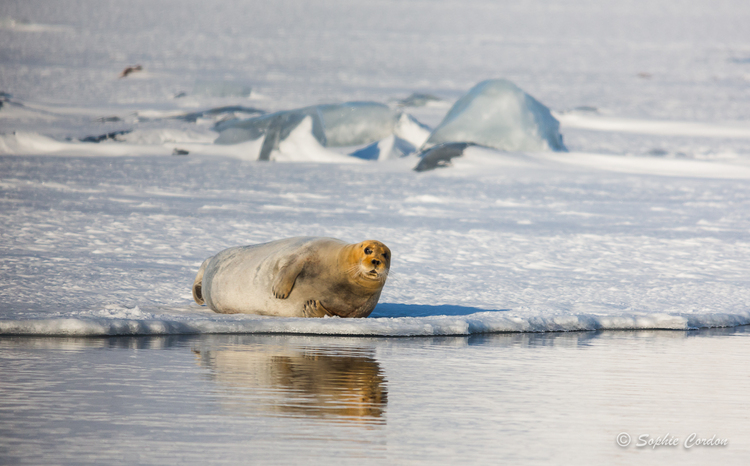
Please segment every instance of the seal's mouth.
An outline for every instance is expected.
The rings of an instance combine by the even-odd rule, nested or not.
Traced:
[[[368,280],[381,281],[384,274],[376,269],[372,269],[368,270],[363,267],[359,269],[359,276]]]
[[[359,269],[356,274],[367,280],[370,280],[374,282],[382,282],[387,274],[387,270],[382,267],[379,268],[375,266],[368,264],[360,263]]]
[[[382,274],[378,271],[375,269],[373,269],[363,274],[366,277],[372,279],[379,280]]]

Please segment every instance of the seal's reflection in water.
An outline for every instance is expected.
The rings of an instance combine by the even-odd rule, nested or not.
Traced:
[[[357,346],[356,339],[317,338],[281,336],[238,335],[231,337],[202,339],[200,344],[193,348],[200,365],[210,371],[209,376],[224,393],[220,398],[222,407],[232,414],[314,417],[331,421],[369,425],[384,424],[387,401],[387,383],[380,365],[375,358],[374,348]]]

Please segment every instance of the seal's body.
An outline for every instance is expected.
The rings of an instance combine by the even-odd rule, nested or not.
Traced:
[[[356,244],[349,244],[333,238],[297,237],[256,245],[229,248],[204,261],[193,284],[193,296],[196,302],[203,304],[220,313],[244,313],[290,317],[320,317],[324,316],[365,317],[375,308],[389,271],[390,251],[383,243],[371,240]]]

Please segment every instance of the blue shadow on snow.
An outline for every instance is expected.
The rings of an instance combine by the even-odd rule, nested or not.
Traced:
[[[472,314],[480,312],[500,312],[509,311],[510,309],[491,310],[472,307],[453,305],[425,305],[409,304],[387,303],[379,303],[369,317],[415,317],[438,316],[460,316]]]

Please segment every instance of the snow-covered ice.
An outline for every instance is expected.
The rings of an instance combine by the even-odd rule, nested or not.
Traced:
[[[200,333],[304,333],[366,335],[462,335],[486,332],[661,328],[676,329],[749,324],[747,279],[750,250],[746,213],[750,199],[750,167],[709,161],[567,153],[505,153],[474,147],[450,167],[427,173],[412,172],[413,157],[375,163],[342,164],[249,162],[211,157],[3,157],[3,315],[0,332],[8,334],[81,335]],[[378,307],[370,318],[305,320],[217,315],[191,302],[190,285],[201,261],[222,248],[297,235],[333,236],[352,242],[373,237],[386,242],[394,253],[392,272]],[[360,160],[327,151],[331,159]],[[285,152],[280,153],[305,154],[300,148]]]
[[[427,14],[419,3],[345,8],[337,3],[304,7],[292,0],[256,15],[253,1],[208,11],[200,1],[172,2],[111,12],[99,3],[83,0],[66,9],[37,8],[21,1],[0,5],[0,34],[5,48],[0,63],[0,148],[2,333],[69,335],[255,332],[402,335],[474,334],[483,332],[706,327],[748,324],[749,226],[745,218],[750,190],[750,138],[747,54],[747,8],[743,2],[696,2],[678,7],[664,1],[656,10],[640,2],[600,10],[584,2],[508,9],[492,2],[435,2]],[[201,260],[222,248],[297,235],[333,236],[352,241],[374,236],[394,249],[393,273],[372,319],[307,321],[215,315],[191,303],[188,287]],[[418,148],[440,142],[474,142],[445,168],[415,174]],[[138,64],[143,68],[120,79],[123,69]],[[676,30],[677,17],[692,27]]]

